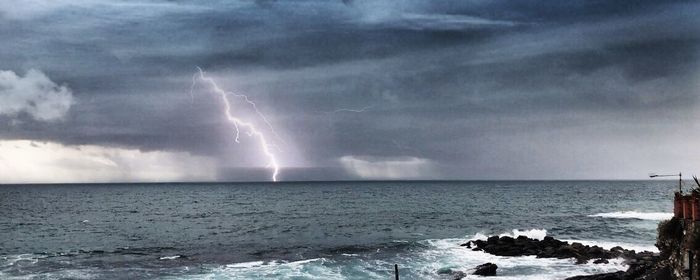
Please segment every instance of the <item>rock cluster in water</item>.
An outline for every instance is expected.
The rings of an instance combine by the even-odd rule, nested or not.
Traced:
[[[540,258],[557,258],[561,259],[570,258],[575,259],[577,264],[594,263],[608,263],[608,259],[619,258],[624,258],[629,267],[627,271],[586,276],[579,276],[570,278],[566,280],[611,280],[634,279],[666,279],[661,276],[669,274],[666,267],[658,254],[645,251],[639,253],[632,250],[627,250],[620,247],[614,247],[608,250],[597,246],[588,246],[576,242],[570,243],[558,240],[548,236],[541,240],[520,236],[514,238],[507,236],[492,236],[485,240],[474,240],[460,245],[475,251],[480,251],[499,256],[536,256]]]
[[[547,236],[542,240],[533,239],[525,236],[518,236],[516,239],[508,236],[492,236],[485,240],[478,240],[470,241],[461,245],[476,251],[483,251],[493,255],[504,256],[525,256],[534,255],[540,258],[560,258],[558,259],[572,258],[576,259],[576,264],[584,264],[591,260],[595,263],[607,263],[607,260],[620,257],[631,259],[636,259],[637,252],[631,250],[627,250],[620,247],[615,247],[607,250],[598,246],[588,246],[577,242],[571,243],[555,239],[551,236]],[[652,253],[647,252],[642,254],[648,254],[648,257],[652,257]]]
[[[474,272],[473,273],[474,275],[489,276],[496,276],[496,272],[498,267],[496,264],[490,263],[486,263],[476,267]]]

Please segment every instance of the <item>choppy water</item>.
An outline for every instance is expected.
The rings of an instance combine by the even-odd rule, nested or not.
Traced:
[[[603,265],[575,265],[572,260],[538,259],[531,257],[498,257],[460,247],[466,240],[490,234],[526,235],[540,238],[547,234],[558,238],[611,247],[617,245],[632,249],[654,249],[657,221],[671,217],[673,191],[678,187],[669,181],[577,181],[573,182],[353,182],[202,184],[135,184],[0,186],[0,278],[5,279],[294,279],[391,279],[394,263],[399,265],[402,279],[440,279],[436,273],[441,267],[467,271],[478,264],[494,261],[499,267],[499,279],[560,279],[574,275],[613,271],[626,268],[619,260]]]

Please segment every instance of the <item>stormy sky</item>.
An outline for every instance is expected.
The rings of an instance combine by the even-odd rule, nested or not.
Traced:
[[[432,179],[638,179],[652,172],[700,173],[700,59],[700,4],[696,1],[530,1],[526,0],[406,1],[170,1],[38,0],[0,3],[0,183],[29,182],[200,181],[220,180],[229,181],[271,180],[271,169],[258,138],[243,126],[238,144],[221,99],[210,84],[197,75],[197,66],[222,89],[230,92],[231,114],[258,127],[280,167],[279,180]],[[247,95],[255,108],[233,93]]]

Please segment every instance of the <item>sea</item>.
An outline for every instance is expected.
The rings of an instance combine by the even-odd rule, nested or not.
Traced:
[[[108,184],[0,185],[0,279],[394,279],[394,265],[398,265],[400,279],[452,279],[436,272],[449,269],[470,274],[475,266],[489,262],[498,265],[497,276],[487,279],[562,279],[573,276],[626,270],[627,266],[622,259],[613,259],[607,264],[577,264],[571,259],[538,259],[533,256],[501,257],[459,246],[469,240],[483,239],[491,235],[526,236],[540,239],[548,235],[558,239],[609,248],[617,246],[638,251],[658,251],[655,245],[657,223],[672,216],[673,194],[678,188],[677,181],[378,181],[370,182],[212,183]],[[464,279],[479,279],[483,277],[470,275]]]

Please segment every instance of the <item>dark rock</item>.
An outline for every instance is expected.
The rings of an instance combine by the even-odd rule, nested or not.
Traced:
[[[466,273],[461,271],[458,271],[452,274],[452,279],[455,280],[459,280],[464,278],[468,275]]]
[[[668,261],[660,261],[655,263],[647,263],[634,265],[630,265],[630,268],[626,272],[626,279],[630,279],[645,280],[649,279],[660,280],[667,280],[675,279],[672,274],[671,270],[669,266]]]
[[[589,248],[588,250],[588,254],[593,256],[595,257],[602,258],[607,252],[603,248],[596,246],[594,246]]]
[[[488,237],[486,243],[489,244],[497,244],[499,241],[500,240],[498,236],[490,236],[492,237]]]
[[[575,258],[576,260],[575,264],[587,264],[589,259],[585,257],[581,256],[579,256]]]
[[[620,271],[618,272],[610,273],[598,274],[594,275],[578,276],[567,278],[564,280],[624,280],[625,278],[625,272]]]
[[[632,250],[626,250],[618,246],[607,250],[598,246],[587,246],[578,242],[570,243],[554,239],[550,236],[546,236],[543,240],[532,239],[525,236],[519,236],[515,238],[505,236],[501,237],[492,236],[485,240],[476,240],[464,243],[470,246],[472,250],[477,251],[482,250],[487,253],[500,256],[535,256],[539,258],[573,258],[576,264],[585,264],[592,260],[596,264],[608,263],[608,259],[623,257],[629,266],[628,271],[595,275],[573,277],[569,279],[591,279],[595,280],[622,279],[654,279],[652,278],[642,278],[655,273],[661,275],[667,275],[663,267],[657,267],[661,256],[650,252],[636,252]],[[495,264],[485,264],[477,267],[476,275],[495,275]],[[493,274],[491,274],[490,265],[493,265]],[[658,279],[667,279],[661,277]]]
[[[630,251],[617,247],[612,250],[607,250],[597,246],[587,246],[578,242],[570,243],[557,240],[550,236],[546,236],[543,240],[532,239],[525,236],[519,236],[516,238],[505,236],[501,237],[495,236],[491,236],[486,241],[482,240],[471,241],[461,245],[464,246],[469,245],[472,250],[482,250],[493,255],[504,256],[521,256],[534,255],[540,258],[574,258],[578,264],[583,264],[593,259],[609,259],[623,256],[628,259],[642,259],[646,261],[651,261],[654,257],[645,253],[644,258],[639,258],[635,251]]]
[[[490,263],[486,263],[475,267],[475,271],[473,273],[474,275],[489,276],[495,276],[496,274],[497,268],[498,268],[496,264]]]
[[[525,236],[519,236],[517,238],[492,236],[485,240],[476,240],[463,244],[463,246],[469,245],[473,251],[481,250],[487,253],[500,256],[535,256],[539,258],[573,258],[576,264],[585,264],[592,260],[596,264],[602,264],[609,263],[608,259],[623,257],[629,266],[628,270],[612,273],[572,277],[566,279],[573,280],[608,280],[631,279],[641,280],[654,279],[672,279],[668,265],[663,263],[664,253],[638,252],[624,249],[618,246],[607,250],[598,246],[587,246],[578,242],[570,243],[554,239],[550,236],[546,236],[543,240],[532,239]],[[488,263],[476,267],[475,275],[495,275],[497,265]]]
[[[622,252],[626,250],[624,249],[623,248],[619,246],[614,246],[616,247],[613,247],[609,250],[611,251],[615,251]]]
[[[456,280],[462,279],[468,275],[465,272],[452,270],[451,268],[442,268],[437,271],[438,276],[439,275],[449,275],[449,279]]]
[[[515,243],[515,239],[511,237],[505,236],[502,237],[498,239],[499,243],[510,244],[511,244]]]

